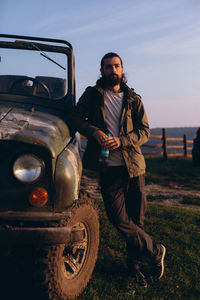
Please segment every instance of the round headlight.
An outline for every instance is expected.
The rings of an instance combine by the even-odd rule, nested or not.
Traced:
[[[43,167],[43,161],[39,158],[31,154],[26,154],[17,158],[13,165],[13,172],[15,177],[20,181],[26,183],[31,183],[37,180],[41,175]]]

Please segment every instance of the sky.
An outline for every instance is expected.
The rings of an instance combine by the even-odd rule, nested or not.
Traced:
[[[121,56],[124,66],[124,71],[127,77],[129,86],[135,89],[136,93],[141,95],[147,114],[151,128],[160,127],[200,127],[200,13],[200,0],[170,0],[166,1],[154,0],[103,0],[99,1],[93,0],[36,0],[32,1],[26,0],[0,0],[0,33],[15,34],[64,39],[70,42],[73,46],[76,65],[76,91],[77,101],[87,86],[94,85],[100,74],[100,59],[108,52],[116,52]]]

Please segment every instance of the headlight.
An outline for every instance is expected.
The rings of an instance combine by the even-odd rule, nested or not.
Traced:
[[[31,183],[37,180],[41,175],[44,165],[43,161],[39,158],[33,155],[29,154],[25,154],[17,158],[13,165],[13,172],[15,177],[20,181],[26,183]]]

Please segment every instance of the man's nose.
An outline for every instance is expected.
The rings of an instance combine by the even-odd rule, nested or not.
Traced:
[[[115,73],[116,72],[116,68],[113,64],[112,68],[112,72]]]

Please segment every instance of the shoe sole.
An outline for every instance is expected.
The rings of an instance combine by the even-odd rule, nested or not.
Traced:
[[[161,261],[162,271],[160,277],[159,275],[159,279],[163,276],[164,270],[164,260],[166,252],[166,247],[165,249],[164,245],[161,245],[163,251]]]
[[[144,288],[147,288],[148,286],[147,282],[145,282],[146,280],[144,275],[143,274],[144,278],[144,281],[139,280],[141,279],[136,279],[137,284]]]

